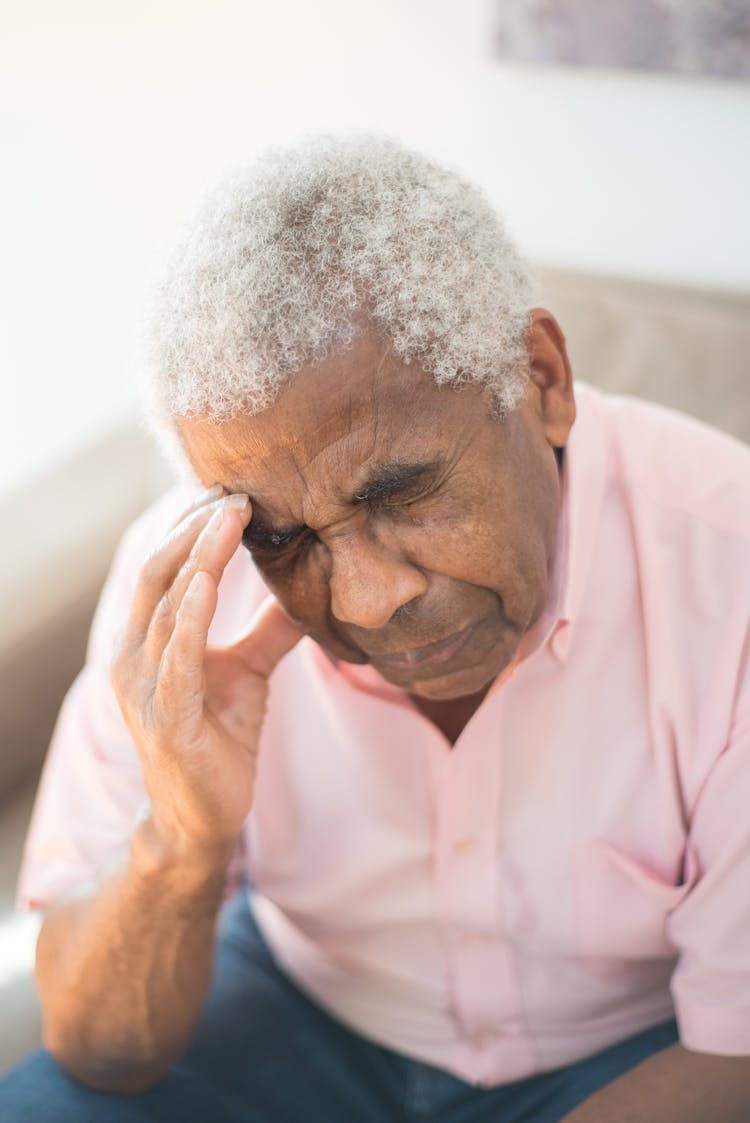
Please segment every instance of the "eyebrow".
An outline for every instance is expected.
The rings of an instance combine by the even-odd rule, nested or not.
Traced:
[[[418,487],[426,485],[437,476],[442,467],[442,461],[436,460],[422,463],[387,462],[377,466],[364,483],[350,498],[350,503],[375,502],[414,492]],[[243,535],[244,541],[255,546],[277,548],[290,544],[309,528],[303,524],[288,526],[275,525],[259,504],[254,502],[255,513]]]
[[[419,486],[427,483],[437,475],[441,467],[441,461],[433,461],[425,463],[400,463],[396,462],[379,465],[353,497],[354,502],[365,502],[388,498],[413,491]]]

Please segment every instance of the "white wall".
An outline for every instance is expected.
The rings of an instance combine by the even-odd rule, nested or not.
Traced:
[[[4,0],[0,12],[0,378],[0,491],[25,484],[39,470],[135,412],[133,333],[155,253],[202,190],[227,166],[248,161],[261,146],[316,129],[386,131],[454,164],[485,186],[525,249],[534,257],[556,265],[750,290],[750,227],[746,213],[750,189],[750,90],[746,84],[502,65],[491,57],[493,3],[487,0],[135,0],[115,6],[86,0]]]

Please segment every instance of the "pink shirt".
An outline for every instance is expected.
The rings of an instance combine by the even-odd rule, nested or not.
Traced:
[[[582,384],[577,390],[579,414],[566,455],[561,530],[547,615],[525,640],[520,658],[492,689],[453,749],[401,692],[369,669],[333,663],[311,640],[304,640],[274,673],[254,806],[234,866],[252,880],[255,916],[280,963],[299,986],[345,1023],[378,1042],[483,1085],[508,1082],[585,1057],[676,1013],[682,1042],[691,1049],[728,1054],[750,1054],[750,450],[676,414],[632,400],[606,397]],[[122,857],[145,798],[136,754],[107,681],[112,638],[127,612],[140,561],[186,503],[184,490],[162,499],[130,529],[118,554],[96,618],[87,665],[64,704],[38,797],[19,886],[20,903],[42,908],[101,879]],[[238,634],[265,592],[246,552],[238,551],[223,581],[213,637],[223,642]]]

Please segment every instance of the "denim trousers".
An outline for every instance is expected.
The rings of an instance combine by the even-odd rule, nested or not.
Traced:
[[[31,1054],[0,1080],[0,1120],[4,1123],[555,1123],[591,1094],[654,1053],[678,1041],[675,1021],[666,1022],[570,1066],[488,1089],[470,1085],[443,1070],[403,1056],[353,1033],[307,998],[276,965],[256,925],[243,892],[225,908],[221,923],[214,979],[195,1034],[185,1054],[156,1086],[142,1094],[120,1096],[89,1090],[65,1074],[44,1049]]]

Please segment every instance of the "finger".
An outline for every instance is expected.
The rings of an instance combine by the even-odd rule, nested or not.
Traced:
[[[169,590],[215,511],[225,504],[234,505],[240,512],[241,518],[249,518],[247,496],[236,495],[228,497],[201,507],[170,532],[142,565],[136,587],[125,637],[128,645],[140,645],[147,634],[156,609]]]
[[[210,574],[218,586],[226,566],[240,545],[244,527],[249,519],[249,505],[246,498],[234,495],[221,502],[200,534],[182,565],[154,611],[148,630],[146,642],[152,653],[152,657],[158,659],[168,641],[175,623],[177,611],[194,575],[200,570]]]
[[[228,649],[238,654],[249,669],[267,678],[279,662],[304,636],[304,632],[288,617],[275,597],[269,596],[254,615],[247,633]]]
[[[156,700],[163,717],[169,716],[170,722],[184,723],[191,716],[201,720],[203,709],[203,668],[209,628],[214,615],[218,598],[218,587],[211,575],[201,570],[194,575],[181,601],[169,641],[164,650],[159,669]]]
[[[225,497],[228,493],[222,485],[218,483],[209,488],[201,490],[181,513],[172,525],[170,529],[175,529],[192,514],[199,509],[217,501]]]

